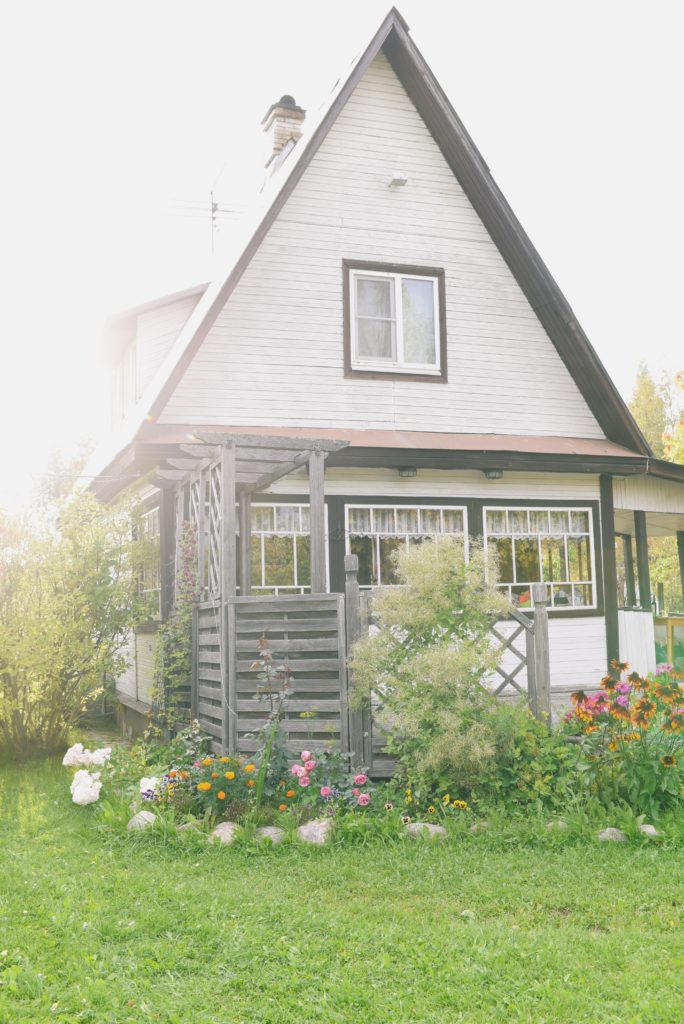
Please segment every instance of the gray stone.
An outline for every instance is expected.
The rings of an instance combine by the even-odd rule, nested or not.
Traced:
[[[127,825],[127,830],[140,830],[148,828],[152,826],[156,820],[156,816],[152,811],[142,810],[135,814],[129,821]]]
[[[239,827],[236,823],[230,822],[220,822],[215,828],[211,834],[210,841],[217,841],[224,845],[230,845],[234,840]]]
[[[621,842],[626,841],[627,837],[623,831],[617,828],[609,827],[598,833],[598,839],[601,841],[606,841]]]
[[[555,821],[551,821],[546,824],[546,830],[561,830],[563,831],[568,829],[568,824],[564,819],[559,819]]]
[[[491,825],[489,821],[483,820],[484,821],[477,822],[470,826],[469,831],[474,834],[482,830],[490,829]]]
[[[285,832],[283,829],[276,826],[263,826],[256,830],[256,837],[257,841],[264,840],[269,840],[274,844],[281,842],[285,836]]]
[[[315,819],[307,823],[302,825],[297,829],[297,833],[300,839],[304,842],[320,845],[324,844],[329,834],[332,827],[332,818],[326,818],[324,819]]]
[[[410,822],[405,825],[407,833],[414,838],[424,836],[430,839],[441,838],[447,835],[446,830],[443,826],[427,822]]]
[[[656,837],[660,835],[660,832],[651,824],[643,823],[638,826],[638,830],[642,833],[648,836],[652,837]]]
[[[176,827],[178,832],[193,831],[199,832],[198,826],[193,822],[186,822]]]

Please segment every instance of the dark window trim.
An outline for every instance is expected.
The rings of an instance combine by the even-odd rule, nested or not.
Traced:
[[[344,259],[342,263],[343,271],[343,327],[344,349],[344,377],[349,378],[418,381],[438,383],[448,382],[447,356],[445,273],[443,268]],[[410,274],[436,278],[438,287],[439,326],[440,340],[440,373],[415,373],[385,370],[361,370],[352,367],[350,271],[361,271],[368,270],[396,274]]]

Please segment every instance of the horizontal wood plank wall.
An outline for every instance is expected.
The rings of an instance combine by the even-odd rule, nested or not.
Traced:
[[[153,700],[155,663],[156,632],[145,632],[136,634],[137,691],[137,700],[151,705]]]
[[[627,662],[631,669],[644,675],[655,671],[656,665],[654,620],[651,612],[640,610],[636,611],[618,610],[619,654],[620,660]]]
[[[192,296],[141,314],[137,317],[136,346],[136,354],[138,389],[139,395],[145,389],[164,359],[198,301],[199,296]]]
[[[230,602],[235,608],[235,634],[228,640],[234,642],[236,650],[237,751],[251,755],[259,746],[258,731],[265,723],[269,710],[269,703],[259,700],[258,689],[264,685],[252,665],[258,656],[257,641],[266,632],[275,668],[286,659],[293,670],[293,694],[285,706],[281,727],[286,736],[289,749],[297,755],[304,749],[339,748],[341,737],[345,746],[347,741],[344,635],[344,611],[340,594],[275,597],[237,598]]]
[[[590,688],[598,685],[600,679],[605,673],[606,632],[605,619],[600,616],[567,619],[553,618],[549,619],[549,637],[551,688],[558,698],[557,703],[562,703],[562,696],[581,688]],[[507,650],[500,664],[505,671],[510,671],[518,665],[518,659]],[[503,623],[498,623],[496,628],[504,635],[509,635],[515,627],[515,623],[508,621]],[[527,683],[526,668],[522,668],[515,680],[526,689]],[[501,676],[492,676],[493,685],[501,684]],[[524,650],[524,642],[518,641],[519,646]]]
[[[349,427],[602,437],[602,432],[554,347],[384,56],[377,56],[284,207],[159,418],[160,422]],[[445,269],[449,383],[343,378],[342,265],[343,258],[439,266]],[[386,184],[396,169],[408,176],[406,187],[392,190]]]
[[[126,660],[126,669],[117,677],[115,685],[117,692],[137,700],[136,659],[135,633],[131,630],[127,637],[125,646],[121,653]]]
[[[675,514],[684,512],[684,485],[671,481],[643,476],[639,476],[631,478],[615,479],[613,484],[614,490],[614,509],[622,509],[648,511]]]
[[[200,603],[197,614],[197,644],[196,665],[198,718],[203,730],[212,736],[218,751],[222,737],[223,711],[222,686],[222,663],[220,625],[221,606],[218,601]]]

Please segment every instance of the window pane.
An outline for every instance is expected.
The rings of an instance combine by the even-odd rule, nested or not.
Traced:
[[[567,572],[564,539],[560,537],[546,537],[541,540],[542,568],[542,579],[548,582],[556,580],[568,580]]]
[[[394,584],[398,582],[396,574],[396,562],[393,556],[396,552],[401,551],[406,549],[406,541],[402,538],[379,538],[380,558],[380,581],[382,585],[387,585]]]
[[[300,507],[301,523],[301,528],[302,532],[306,534],[309,533],[310,527],[310,515],[309,517],[310,510],[308,505]]]
[[[399,508],[396,510],[397,522],[397,532],[407,534],[415,534],[419,532],[418,511],[414,508]]]
[[[587,581],[592,579],[590,555],[589,537],[568,537],[568,544],[569,579],[573,581]]]
[[[275,507],[275,527],[277,532],[288,533],[299,532],[299,510],[297,506],[285,505]]]
[[[393,359],[395,350],[395,326],[392,321],[384,320],[366,319],[357,317],[356,321],[357,335],[357,355],[362,358]]]
[[[499,569],[500,580],[503,584],[513,582],[512,542],[510,538],[505,538],[488,539],[488,549],[497,557]]]
[[[420,511],[421,521],[421,531],[424,533],[441,533],[441,518],[439,509],[423,509]]]
[[[552,589],[551,602],[554,607],[567,607],[572,606],[573,602],[572,588],[569,584],[564,586],[554,586]]]
[[[252,506],[252,530],[256,532],[272,531],[274,527],[273,507],[262,507]]]
[[[575,606],[589,606],[593,605],[593,587],[589,584],[584,585],[573,585],[573,602]]]
[[[393,279],[378,277],[364,277],[356,276],[356,312],[358,316],[363,316],[386,318],[393,318],[394,314],[393,306],[394,284]]]
[[[252,589],[262,586],[262,572],[261,549],[261,536],[252,535],[251,540],[251,575]]]
[[[514,540],[516,581],[521,582],[536,582],[540,580],[540,571],[538,543],[536,538],[522,538]]]
[[[551,529],[553,533],[567,533],[569,528],[568,517],[568,512],[551,511],[550,515],[551,523]]]
[[[515,586],[511,588],[511,599],[514,604],[521,608],[527,608],[531,607],[531,592],[529,586]]]
[[[588,512],[582,511],[578,512],[574,511],[570,513],[571,528],[571,532],[576,533],[589,533],[589,517]]]
[[[349,508],[349,531],[353,534],[369,534],[371,531],[371,517],[369,508]]]
[[[532,533],[539,534],[547,534],[549,531],[549,515],[548,511],[531,510],[530,515],[530,528]]]
[[[463,513],[461,510],[443,509],[443,527],[445,533],[454,534],[459,534],[464,532],[463,517]]]
[[[486,514],[487,524],[487,533],[507,533],[506,516],[506,512],[503,510],[493,510],[489,509]]]
[[[409,363],[436,365],[436,347],[434,313],[434,282],[428,280],[404,279],[402,281],[402,303],[403,325],[404,360]]]
[[[373,508],[373,532],[377,534],[396,533],[395,524],[394,508]]]
[[[350,553],[357,555],[359,561],[358,580],[360,586],[370,586],[377,582],[373,577],[372,539],[367,536],[362,537],[352,536],[350,539]]]
[[[310,586],[311,579],[310,572],[310,537],[301,535],[296,538],[297,583],[299,587]]]
[[[526,510],[509,510],[508,514],[509,528],[509,532],[516,534],[529,533],[528,518],[528,514]]]
[[[269,586],[294,586],[294,545],[291,537],[277,536],[266,536],[264,540],[265,584]]]

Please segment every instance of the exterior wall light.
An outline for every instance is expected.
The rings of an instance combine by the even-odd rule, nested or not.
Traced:
[[[398,475],[403,478],[412,478],[417,476],[417,468],[413,466],[398,466]]]
[[[486,469],[482,471],[486,478],[492,480],[497,480],[503,478],[503,470],[499,469]]]
[[[388,183],[388,188],[397,188],[404,187],[407,183],[408,179],[403,173],[395,171],[392,175]]]

